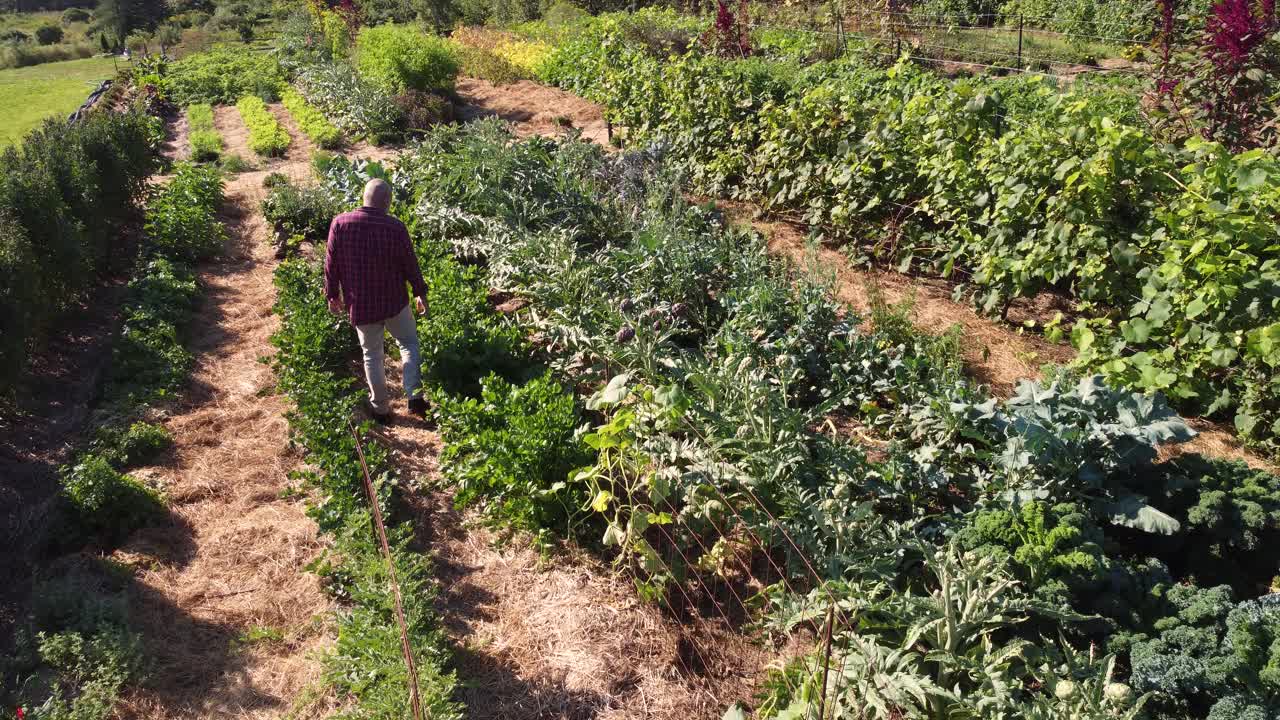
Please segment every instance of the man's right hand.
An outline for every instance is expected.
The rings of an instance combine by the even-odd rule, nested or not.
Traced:
[[[342,315],[344,312],[344,308],[341,299],[337,298],[331,298],[328,302],[328,306],[331,312],[335,314]]]
[[[427,306],[424,300],[420,296],[415,298],[416,307],[418,314],[426,316],[428,310]]]

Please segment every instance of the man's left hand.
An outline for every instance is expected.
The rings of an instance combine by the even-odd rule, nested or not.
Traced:
[[[328,302],[328,306],[331,312],[339,315],[343,314],[344,309],[340,298],[331,298]]]

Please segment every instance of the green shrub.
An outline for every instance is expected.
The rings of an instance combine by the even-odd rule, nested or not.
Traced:
[[[290,87],[285,89],[282,94],[283,105],[298,124],[303,133],[321,148],[329,149],[337,147],[342,144],[342,133],[321,112],[311,105],[294,89]]]
[[[222,150],[222,139],[214,124],[212,107],[207,104],[194,104],[187,107],[187,117],[189,128],[189,141],[191,145],[191,160],[198,162],[204,162],[217,160]]]
[[[138,480],[115,470],[105,457],[90,454],[80,458],[77,464],[63,470],[63,490],[73,509],[78,527],[112,544],[119,542],[135,530],[153,521],[163,513],[163,505],[157,492]]]
[[[282,156],[292,142],[288,133],[269,110],[261,98],[249,95],[240,99],[236,106],[250,133],[248,145],[257,154],[265,157]]]
[[[92,15],[87,9],[75,7],[71,7],[63,11],[60,17],[61,24],[66,25],[77,23],[87,23],[92,19]]]
[[[449,43],[445,40],[425,33],[414,27],[399,25],[384,25],[362,29],[357,40],[355,60],[356,68],[362,76],[385,91],[397,93],[409,90],[427,91],[434,90],[451,90],[458,70],[458,62]]]
[[[93,113],[81,123],[70,125],[60,119],[51,120],[0,155],[0,313],[5,329],[0,338],[0,394],[13,388],[24,367],[28,348],[36,344],[49,324],[122,255],[117,246],[120,226],[136,215],[137,206],[156,161],[152,146],[156,127],[152,120],[141,112]]]
[[[52,45],[61,42],[64,34],[63,30],[59,25],[47,24],[39,27],[35,30],[35,38],[40,45]]]
[[[274,55],[241,48],[217,47],[211,50],[185,57],[169,65],[163,80],[163,90],[175,102],[185,105],[195,103],[228,104],[236,102],[245,95],[254,95],[271,100],[276,98],[284,82],[284,76]]]

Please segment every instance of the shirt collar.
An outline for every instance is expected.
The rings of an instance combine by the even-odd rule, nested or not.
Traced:
[[[385,215],[386,211],[378,208],[366,206],[362,206],[357,210],[360,212],[377,215]]]

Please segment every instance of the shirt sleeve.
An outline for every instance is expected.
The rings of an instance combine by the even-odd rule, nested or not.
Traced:
[[[407,229],[401,226],[400,232],[404,256],[405,279],[412,285],[414,297],[426,299],[427,290],[418,259],[412,245]]]
[[[326,298],[330,300],[339,299],[341,286],[337,255],[335,251],[337,236],[337,223],[336,218],[331,224],[327,241],[324,268]]]

